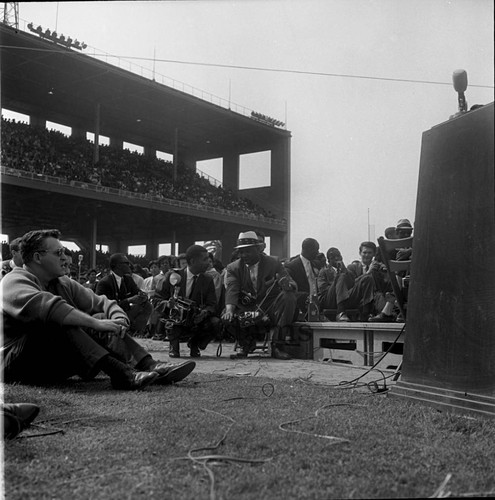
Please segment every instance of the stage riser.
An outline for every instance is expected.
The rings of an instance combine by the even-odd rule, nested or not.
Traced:
[[[348,323],[328,322],[306,322],[297,325],[304,325],[311,330],[313,342],[313,360],[319,361],[326,360],[357,366],[371,366],[380,359],[385,348],[397,341],[394,349],[395,353],[388,353],[377,365],[378,369],[395,369],[401,363],[404,344],[404,331],[399,337],[404,325],[400,323],[375,323],[353,322]]]

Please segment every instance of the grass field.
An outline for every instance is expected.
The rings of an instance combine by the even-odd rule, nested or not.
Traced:
[[[109,499],[142,498],[171,499],[298,499],[373,498],[420,498],[432,496],[495,496],[495,420],[469,418],[441,413],[432,408],[388,398],[385,394],[373,394],[365,388],[356,390],[334,389],[297,380],[280,381],[253,377],[229,377],[194,373],[176,386],[151,387],[141,392],[111,391],[108,379],[101,377],[90,383],[71,380],[64,385],[50,388],[10,385],[4,387],[4,400],[8,402],[34,402],[43,407],[36,424],[4,447],[4,488],[6,499]],[[440,488],[447,476],[449,481]]]

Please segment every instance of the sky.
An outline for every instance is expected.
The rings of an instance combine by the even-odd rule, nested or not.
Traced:
[[[446,120],[457,111],[457,95],[452,86],[452,72],[458,69],[467,70],[469,86],[466,92],[467,105],[492,103],[494,79],[494,20],[492,0],[209,0],[180,1],[66,2],[19,3],[20,27],[30,22],[86,42],[88,52],[109,53],[108,62],[117,64],[119,56],[168,77],[285,122],[292,135],[291,152],[291,200],[290,255],[297,255],[303,238],[316,237],[323,252],[333,245],[341,249],[346,263],[357,258],[359,243],[369,237],[374,240],[403,217],[414,223],[422,132]],[[218,170],[212,167],[210,174],[219,178]],[[264,176],[257,170],[253,170],[251,177]]]

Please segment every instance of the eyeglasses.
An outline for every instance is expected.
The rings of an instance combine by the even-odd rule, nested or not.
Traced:
[[[62,247],[54,251],[42,250],[38,250],[37,253],[51,253],[58,256],[59,257],[65,256],[66,252],[66,248],[64,247]]]

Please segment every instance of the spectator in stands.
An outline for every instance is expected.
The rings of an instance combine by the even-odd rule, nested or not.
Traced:
[[[94,292],[96,292],[97,280],[97,273],[96,269],[89,269],[86,274],[87,280],[84,284],[83,286],[90,289]]]
[[[64,275],[65,250],[60,241],[60,232],[56,230],[38,230],[26,233],[22,238],[20,246],[24,267],[15,269],[2,280],[0,287],[3,296],[2,311],[4,319],[3,342],[3,365],[4,381],[34,384],[60,382],[76,374],[87,380],[92,378],[102,371],[110,376],[112,386],[117,389],[130,390],[140,389],[152,383],[168,383],[182,379],[191,372],[194,366],[175,366],[155,361],[152,356],[128,335],[129,319],[116,302],[96,294]]]
[[[227,266],[225,279],[226,285],[225,310],[221,317],[227,324],[235,327],[236,318],[241,313],[251,311],[262,312],[268,326],[272,327],[272,335],[271,353],[273,357],[280,359],[290,359],[290,356],[275,344],[275,340],[282,341],[291,336],[291,325],[295,318],[297,300],[295,294],[297,287],[295,283],[277,258],[264,255],[262,244],[253,230],[239,233],[236,249],[241,257]],[[245,358],[252,349],[255,342],[250,329],[244,328],[234,328],[240,350],[234,357]]]
[[[186,299],[194,302],[191,312],[183,321],[172,323],[168,331],[168,338],[170,342],[169,357],[180,357],[179,341],[186,336],[189,338],[188,345],[191,357],[201,357],[200,350],[204,350],[220,329],[220,320],[217,316],[217,302],[213,278],[205,272],[209,266],[207,249],[199,245],[191,245],[186,252],[187,267],[183,269],[175,270],[167,276],[161,294],[167,305],[162,308],[165,312],[164,319],[168,318],[166,312],[173,309],[177,299]]]
[[[315,266],[314,262],[319,252],[319,244],[317,240],[313,238],[307,238],[302,241],[301,254],[285,264],[285,267],[288,271],[290,275],[297,285],[297,303],[299,310],[303,315],[307,309],[308,297],[317,297],[317,280],[318,270]]]
[[[131,264],[127,256],[121,253],[112,254],[109,261],[111,273],[99,281],[96,288],[97,295],[106,295],[109,299],[117,301],[119,305],[129,316],[131,334],[141,335],[144,331],[152,310],[152,306],[148,299],[147,294],[140,290],[133,279],[131,273]]]

